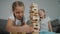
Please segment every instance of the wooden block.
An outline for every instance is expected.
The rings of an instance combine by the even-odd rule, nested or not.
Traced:
[[[39,32],[34,32],[31,34],[39,34]]]
[[[33,20],[37,19],[39,22],[39,17],[35,16],[32,17]]]
[[[32,8],[32,11],[38,12],[38,8]]]
[[[10,34],[22,34],[22,32],[13,32],[15,33],[10,32]]]
[[[37,7],[38,5],[36,3],[32,3],[32,6]]]
[[[22,34],[26,34],[26,32],[22,32]]]

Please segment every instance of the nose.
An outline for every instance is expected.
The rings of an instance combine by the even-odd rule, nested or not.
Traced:
[[[21,14],[18,15],[21,16]]]
[[[42,13],[39,14],[42,15]]]

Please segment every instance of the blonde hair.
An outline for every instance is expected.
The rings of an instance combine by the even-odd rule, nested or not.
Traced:
[[[43,9],[39,9],[38,11],[42,10],[45,14],[45,10]],[[45,19],[46,15],[46,13],[44,16]]]

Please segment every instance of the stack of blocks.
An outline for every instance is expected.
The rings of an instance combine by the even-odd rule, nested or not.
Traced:
[[[34,27],[34,32],[31,34],[39,34],[40,27],[39,20],[38,8],[38,5],[34,3],[32,3],[30,7],[30,19],[33,29]]]

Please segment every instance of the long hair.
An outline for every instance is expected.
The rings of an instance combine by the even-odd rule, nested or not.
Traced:
[[[20,1],[15,1],[14,3],[13,1],[12,8],[13,13],[15,9],[17,6],[21,6],[19,7],[23,6],[24,8],[24,3]],[[24,15],[21,19],[21,24],[24,24]],[[16,18],[15,14],[13,14],[15,19],[16,22]]]
[[[44,13],[45,13],[45,10],[43,9],[39,9],[38,11],[42,10]],[[44,16],[44,18],[46,18],[46,13]],[[41,17],[40,16],[40,18],[41,18]],[[40,20],[41,22],[41,19]]]
[[[24,3],[20,1],[15,1],[14,3],[13,1],[12,8],[13,12],[15,9],[15,7],[19,6],[23,6],[24,8]]]

